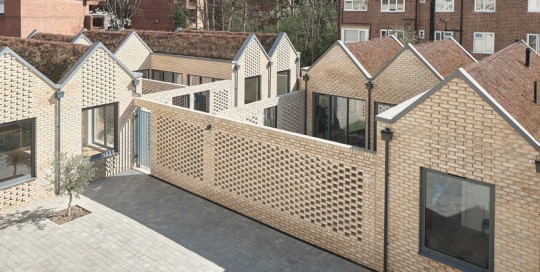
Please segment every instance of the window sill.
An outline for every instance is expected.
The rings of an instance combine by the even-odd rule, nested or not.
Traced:
[[[343,10],[346,12],[366,12],[369,10]]]
[[[405,12],[405,10],[399,11],[385,11],[381,10],[381,13],[398,13]]]
[[[456,11],[453,10],[438,10],[440,11],[437,10],[434,12],[439,13],[451,13]]]
[[[10,180],[0,183],[0,190],[6,189],[14,186],[29,182],[36,180],[36,177],[24,176],[22,177],[21,177]]]
[[[493,52],[474,52],[474,51],[471,53],[476,54],[480,54],[491,55],[495,53]]]
[[[480,13],[496,13],[496,11],[488,11],[476,10],[473,12]]]

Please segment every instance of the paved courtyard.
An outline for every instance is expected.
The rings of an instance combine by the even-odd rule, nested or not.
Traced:
[[[65,198],[54,197],[9,210],[0,213],[0,270],[30,271],[221,271],[344,271],[366,272],[362,267],[307,244],[149,176],[130,171],[121,175],[94,182],[76,203],[93,213],[60,226],[44,218],[44,214],[67,203]]]

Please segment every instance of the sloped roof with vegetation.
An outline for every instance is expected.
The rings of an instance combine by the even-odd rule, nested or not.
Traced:
[[[32,39],[45,41],[60,42],[65,42],[69,43],[75,38],[74,36],[57,34],[47,33],[37,33],[30,38]]]
[[[114,53],[118,47],[122,42],[130,33],[130,31],[85,31],[83,34],[89,39],[93,42],[100,42],[112,52]]]
[[[178,33],[187,33],[210,34],[215,34],[220,35],[218,34],[227,35],[236,35],[241,36],[246,38],[251,34],[255,34],[255,35],[265,49],[267,53],[270,51],[275,41],[277,40],[278,34],[272,33],[259,33],[237,32],[217,31],[199,30],[182,30]]]
[[[475,62],[461,47],[452,40],[447,39],[445,40],[418,44],[414,46],[417,50],[433,67],[441,76],[446,77],[448,76],[458,69],[469,65]]]
[[[176,33],[170,32],[146,31],[137,32],[139,35],[152,50],[154,53],[159,53],[198,57],[227,60],[233,60],[237,53],[238,53],[247,37],[246,35],[229,34],[225,33],[211,32],[188,32],[188,31]]]
[[[62,78],[84,54],[88,50],[89,46],[81,45],[75,45],[63,42],[55,42],[7,37],[0,36],[0,47],[8,47],[19,55],[31,65],[47,77],[54,83],[58,83]]]
[[[540,56],[531,50],[531,63],[529,68],[525,66],[526,53],[527,45],[522,42],[518,42],[511,45],[478,63],[473,64],[467,67],[466,71],[508,112],[538,141],[540,141],[540,103],[534,103],[534,81],[540,81]]]
[[[403,48],[394,38],[390,38],[380,39],[376,38],[371,40],[344,44],[354,56],[367,71],[373,76]]]

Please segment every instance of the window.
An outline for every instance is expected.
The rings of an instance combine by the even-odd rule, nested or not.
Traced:
[[[434,40],[437,41],[443,40],[446,39],[451,39],[449,38],[453,37],[454,32],[452,31],[435,31],[434,36]]]
[[[497,0],[475,0],[475,11],[478,12],[495,12],[495,1]]]
[[[182,74],[179,74],[172,72],[157,70],[152,70],[152,79],[171,83],[176,83],[181,84],[182,82]]]
[[[209,108],[210,98],[210,93],[207,89],[207,91],[199,92],[194,94],[194,109],[198,111],[207,112],[209,112],[210,106]]]
[[[453,12],[454,10],[454,0],[436,0],[435,6],[436,4],[435,11],[438,12]]]
[[[528,0],[528,11],[531,12],[540,12],[540,0]]]
[[[260,76],[255,76],[257,77],[246,78],[245,81],[245,88],[244,103],[246,104],[261,100],[260,87]]]
[[[489,33],[475,32],[474,34],[473,53],[490,54],[494,53],[494,40],[495,34],[493,33]]]
[[[277,106],[273,106],[275,107],[272,107],[264,109],[264,126],[270,127],[277,128]]]
[[[188,94],[180,96],[174,97],[173,96],[172,101],[173,105],[185,108],[190,108],[190,95]]]
[[[5,13],[5,9],[4,0],[0,0],[0,14],[4,14]]]
[[[405,0],[382,0],[381,3],[381,11],[386,12],[403,12],[405,9]]]
[[[143,70],[139,70],[134,72],[142,73],[143,75],[142,77],[146,79],[150,78],[149,77],[149,70],[147,69]]]
[[[358,42],[363,41],[367,41],[369,36],[368,29],[352,29],[342,28],[342,38],[344,43]]]
[[[434,257],[460,269],[484,271],[492,271],[494,215],[494,189],[492,185],[451,175],[433,170],[422,169],[421,208],[421,252],[429,257]]]
[[[290,92],[290,70],[286,70],[288,71],[282,71],[277,73],[277,96],[288,93]]]
[[[355,99],[319,94],[315,94],[315,98],[313,126],[313,136],[320,138],[364,148],[365,146],[365,101]]]
[[[530,46],[538,52],[540,53],[540,34],[528,34],[527,37],[527,42],[529,45]]]
[[[90,157],[93,159],[98,159],[115,152],[117,144],[116,137],[117,139],[117,104],[115,103],[91,108],[83,110],[83,156]]]
[[[385,29],[381,29],[380,33],[380,37],[383,38],[387,38],[393,35],[397,37],[399,39],[403,37],[404,33],[404,31],[402,30],[397,30]]]
[[[218,79],[207,77],[196,75],[188,75],[188,86],[194,86],[202,84],[214,82],[219,80],[221,79]]]
[[[368,7],[367,8],[368,0],[345,0],[344,6],[344,10],[347,11],[367,11]]]
[[[10,180],[23,180],[30,177],[35,176],[35,172],[34,154],[35,150],[34,145],[35,134],[34,123],[34,119],[29,119],[27,120],[14,122],[10,123],[0,124],[0,184]]]

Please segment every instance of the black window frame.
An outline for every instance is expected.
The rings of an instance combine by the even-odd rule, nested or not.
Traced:
[[[156,69],[152,69],[151,74],[151,79],[159,81],[177,84],[178,81],[177,78],[181,74],[169,71],[160,70]],[[165,81],[165,73],[170,73],[171,75],[172,81]],[[157,78],[155,77],[155,73],[157,73],[159,74],[159,78]]]
[[[290,74],[291,76],[291,70],[285,70],[283,71],[278,71],[277,74],[276,86],[278,87],[279,85],[279,77],[281,73],[286,73],[287,75],[287,88],[285,93],[281,93],[280,95],[280,90],[278,88],[277,90],[277,94],[278,96],[281,95],[286,94],[291,92],[290,79],[291,79]]]
[[[264,117],[263,120],[264,120],[263,123],[264,126],[269,127],[277,128],[277,116],[278,108],[277,106],[273,106],[271,107],[265,108],[263,112]],[[268,120],[273,120],[273,124],[271,125],[267,125],[266,121]],[[271,119],[266,117],[270,117],[271,115]]]
[[[118,154],[119,148],[118,149],[119,143],[119,116],[118,101],[113,103],[104,104],[85,108],[82,111],[82,115],[84,119],[84,112],[86,111],[93,110],[97,108],[104,108],[109,106],[113,106],[114,110],[114,137],[115,135],[114,143],[114,147],[111,149],[105,146],[98,144],[95,145],[107,150],[100,153],[90,156],[90,160],[93,161],[112,156]],[[93,138],[94,132],[94,126],[92,123],[92,129],[91,133]],[[84,120],[83,122],[82,131],[84,137]],[[81,151],[84,147],[84,140],[81,147]],[[91,114],[92,118],[93,122],[93,114]]]
[[[495,185],[455,175],[435,170],[421,167],[420,188],[420,224],[419,255],[429,258],[455,268],[465,271],[479,272],[494,271],[494,256],[495,204]],[[488,260],[489,264],[487,269],[449,255],[437,250],[426,247],[425,234],[425,220],[427,181],[427,172],[445,176],[448,176],[468,182],[484,186],[490,189],[489,240],[489,256]]]
[[[209,113],[210,109],[210,92],[209,90],[205,90],[200,92],[194,93],[194,110]]]
[[[261,100],[262,95],[261,92],[261,76],[259,75],[257,76],[249,77],[245,78],[244,83],[244,104],[248,104],[256,102]],[[246,85],[246,81],[251,79],[255,79],[256,77],[257,81],[257,88],[256,99],[255,101],[247,102],[246,101],[246,91],[247,89],[245,88],[247,84]]]
[[[11,179],[7,178],[1,181],[0,182],[0,188],[4,188],[30,180],[36,177],[36,118],[29,118],[25,119],[9,122],[0,124],[0,126],[10,126],[15,125],[26,122],[30,122],[31,132],[31,149],[30,160],[31,164],[30,175],[26,175],[24,176],[11,178]]]

